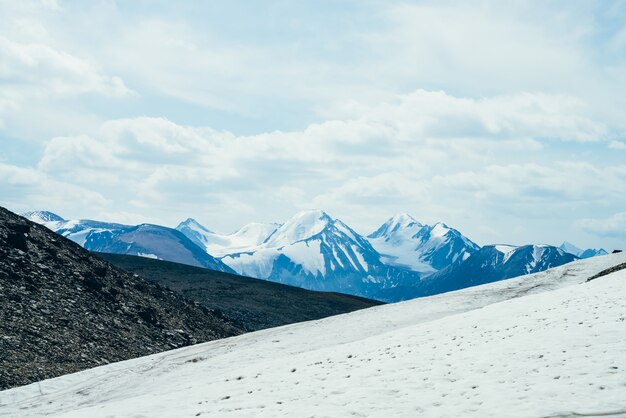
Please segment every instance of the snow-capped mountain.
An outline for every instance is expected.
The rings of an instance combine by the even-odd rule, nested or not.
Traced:
[[[559,248],[567,253],[572,254],[578,257],[583,259],[598,256],[606,255],[609,253],[603,249],[593,249],[591,248],[584,250],[566,241],[562,243],[562,244]]]
[[[298,213],[282,225],[277,225],[273,232],[259,243],[263,235],[258,233],[258,229],[250,228],[257,241],[246,241],[253,245],[242,251],[235,251],[223,256],[221,260],[240,274],[306,288],[312,290],[335,291],[371,297],[376,297],[379,290],[417,281],[420,275],[407,269],[387,265],[382,262],[379,254],[368,241],[340,220],[332,218],[322,210],[311,210]],[[264,233],[272,228],[262,229]]]
[[[33,221],[41,224],[91,251],[135,255],[170,261],[227,272],[234,273],[234,271],[196,245],[180,231],[158,225],[144,224],[134,226],[90,220],[65,220],[59,216],[50,212],[37,211],[24,213],[23,216]]]
[[[32,221],[43,225],[44,224],[55,222],[66,222],[63,218],[56,214],[49,211],[31,211],[20,214],[23,216]]]
[[[231,234],[222,234],[212,231],[190,218],[179,224],[176,229],[153,225],[132,226],[87,220],[66,220],[50,212],[31,212],[24,215],[94,251],[139,255],[230,272],[314,290],[333,291],[369,297],[391,302],[449,291],[539,271],[571,261],[577,257],[562,249],[543,245],[515,247],[502,245],[478,246],[455,229],[441,223],[425,226],[407,214],[394,216],[366,238],[357,233],[343,222],[320,210],[302,211],[283,224],[252,223]],[[601,254],[605,250],[580,250],[565,242],[566,250],[575,251],[582,257]]]
[[[461,263],[454,264],[422,280],[412,289],[394,289],[385,293],[388,299],[412,298],[436,294],[484,284],[542,271],[568,263],[577,259],[574,255],[565,252],[559,248],[547,245],[526,245],[522,246],[500,245],[488,245],[481,248]]]
[[[175,228],[184,234],[195,243],[212,255],[218,257],[224,256],[228,254],[252,251],[261,245],[280,225],[275,223],[251,223],[246,225],[232,234],[219,234],[208,229],[199,223],[195,219],[189,218],[181,223]]]
[[[601,248],[597,249],[590,248],[585,250],[578,256],[578,257],[582,259],[594,257],[599,256],[607,255],[609,253],[605,250]]]
[[[400,214],[391,218],[368,237],[369,242],[381,255],[384,262],[391,265],[399,266],[423,273],[431,273],[467,259],[470,255],[478,251],[479,246],[461,234],[458,230],[449,227],[443,223],[437,223],[432,226],[422,224],[407,214]]]
[[[623,416],[626,355],[623,330],[626,313],[626,270],[616,271],[587,282],[590,277],[626,262],[626,253],[578,261],[540,273],[398,304],[386,305],[328,318],[248,334],[109,365],[1,392],[0,413],[3,417],[97,417],[120,416],[182,417],[302,416],[315,414],[320,416],[529,417]]]

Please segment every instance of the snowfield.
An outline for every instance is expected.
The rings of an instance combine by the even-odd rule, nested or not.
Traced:
[[[100,367],[0,393],[0,417],[46,416],[83,417],[205,417],[298,416],[335,417],[339,416],[522,417],[626,416],[626,269],[586,282],[587,278],[604,269],[626,262],[626,254],[615,254],[575,262],[540,273],[449,293],[360,311],[344,315],[262,331]]]

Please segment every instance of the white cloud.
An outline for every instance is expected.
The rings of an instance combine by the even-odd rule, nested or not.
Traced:
[[[0,53],[3,57],[0,67],[0,76],[7,81],[3,86],[3,96],[22,101],[28,98],[51,95],[62,96],[70,96],[88,93],[97,93],[117,97],[130,95],[131,92],[119,77],[104,75],[98,67],[88,61],[40,43],[21,43],[13,41],[5,37],[0,37]]]
[[[620,212],[603,219],[586,218],[578,221],[578,225],[587,232],[596,235],[606,237],[615,237],[623,239],[626,239],[626,212]]]
[[[0,91],[0,123],[12,136],[29,138],[32,142],[45,132],[46,134],[67,131],[69,125],[84,126],[95,119],[93,114],[72,107],[76,100],[86,97],[99,97],[112,100],[128,99],[137,96],[119,76],[108,74],[97,61],[87,57],[77,55],[65,49],[62,43],[57,42],[41,19],[37,17],[39,13],[56,12],[55,2],[33,2],[11,10],[12,6],[0,4],[0,13],[8,13],[0,30],[0,77],[2,84]]]
[[[441,91],[435,92],[419,90],[409,94],[398,96],[397,102],[384,104],[371,108],[357,108],[355,114],[359,114],[389,123],[406,137],[422,137],[431,135],[437,137],[483,137],[487,136],[515,138],[552,138],[565,140],[594,141],[603,139],[607,133],[606,127],[587,116],[588,109],[582,100],[570,96],[526,93],[478,99],[454,97]]]
[[[97,191],[78,186],[70,182],[63,182],[53,178],[38,170],[32,168],[15,166],[10,164],[0,163],[0,182],[4,204],[15,210],[22,211],[31,210],[35,208],[55,210],[68,213],[75,213],[79,207],[88,207],[95,211],[97,211],[111,203]]]
[[[371,229],[387,215],[399,211],[410,212],[427,222],[443,220],[455,225],[503,222],[510,214],[558,217],[565,206],[588,207],[593,204],[606,205],[626,195],[626,166],[618,164],[596,165],[562,157],[547,138],[587,140],[603,128],[587,120],[579,102],[562,96],[536,95],[504,96],[475,100],[420,90],[387,103],[369,107],[362,106],[361,117],[313,124],[301,131],[284,132],[278,131],[248,136],[240,136],[207,128],[180,125],[163,118],[138,117],[106,121],[93,134],[54,138],[48,142],[38,166],[46,175],[103,193],[112,204],[106,211],[116,213],[116,206],[161,213],[165,223],[175,224],[175,218],[189,215],[210,217],[214,223],[231,230],[248,220],[279,221],[301,208],[320,207],[348,220],[363,231]],[[555,130],[553,121],[558,121],[560,136],[549,134]],[[478,234],[498,229],[477,227]],[[349,219],[359,212],[358,219]]]
[[[486,2],[478,4],[382,2],[357,2],[334,6],[318,3],[265,3],[261,6],[232,2],[216,7],[209,3],[197,3],[187,9],[156,3],[147,14],[140,6],[111,2],[84,3],[0,2],[5,21],[0,29],[0,74],[6,82],[0,93],[1,159],[27,168],[20,176],[76,186],[76,190],[96,191],[104,200],[82,211],[133,220],[137,214],[169,224],[188,214],[206,220],[209,227],[233,229],[246,221],[281,221],[295,210],[319,205],[365,231],[396,211],[406,211],[425,221],[443,220],[477,234],[473,238],[485,242],[520,231],[519,239],[548,241],[576,218],[595,218],[626,204],[624,164],[618,151],[626,124],[623,118],[626,58],[620,49],[625,35],[603,21],[604,6],[592,7],[582,2],[567,7],[545,4]],[[0,183],[0,196],[10,189],[13,202],[34,204],[57,191],[17,184]],[[29,138],[28,153],[21,153],[12,138]],[[624,19],[618,12],[613,23]]]

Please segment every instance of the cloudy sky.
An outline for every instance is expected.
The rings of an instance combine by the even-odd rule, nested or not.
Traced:
[[[622,248],[626,240],[626,1],[500,2],[394,1],[226,1],[204,2],[140,1],[0,1],[0,204],[16,211],[49,209],[67,218],[87,218],[132,223],[151,222],[173,226],[190,215],[213,230],[228,232],[252,221],[283,221],[301,209],[322,208],[365,234],[396,213],[408,212],[422,222],[445,221],[479,243],[560,243],[566,239],[580,246]]]

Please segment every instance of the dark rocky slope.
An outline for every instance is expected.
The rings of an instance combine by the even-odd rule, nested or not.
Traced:
[[[76,244],[43,227],[0,207],[0,389],[14,387],[111,362],[118,361],[242,333],[241,327],[221,315],[186,299],[170,290],[129,273],[94,256]]]
[[[147,280],[156,282],[181,293],[188,298],[201,303],[208,308],[222,312],[226,316],[234,319],[247,330],[251,331],[335,315],[382,304],[377,301],[338,293],[313,291],[263,280],[234,275],[165,261],[127,255],[98,253],[97,255],[114,264]]]

